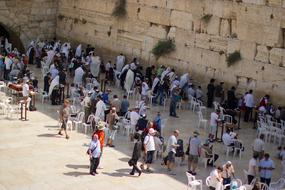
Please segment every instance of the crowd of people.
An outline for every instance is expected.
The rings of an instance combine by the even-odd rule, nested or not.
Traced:
[[[207,87],[207,92],[199,85],[194,85],[190,75],[186,73],[179,77],[175,70],[168,67],[151,65],[144,70],[136,57],[129,64],[126,58],[122,53],[116,57],[115,62],[109,61],[105,62],[96,53],[95,48],[89,45],[85,48],[80,44],[74,51],[68,42],[63,44],[55,39],[51,41],[33,41],[29,46],[26,54],[21,54],[15,49],[10,52],[1,52],[0,57],[0,80],[22,83],[21,79],[25,79],[31,83],[36,91],[39,87],[37,79],[27,68],[28,64],[34,64],[38,67],[49,67],[44,74],[44,84],[43,91],[49,95],[52,105],[62,105],[59,114],[62,125],[58,134],[61,135],[64,130],[66,139],[70,138],[66,130],[70,117],[75,113],[71,110],[70,101],[76,106],[76,101],[85,113],[84,122],[90,124],[90,116],[94,116],[96,120],[95,124],[91,123],[93,129],[91,142],[87,152],[90,157],[90,175],[98,174],[97,170],[103,153],[103,146],[115,147],[114,140],[122,118],[129,120],[130,126],[130,141],[134,142],[133,153],[128,163],[132,168],[130,175],[135,175],[136,171],[139,177],[144,172],[152,173],[151,165],[157,156],[163,156],[163,163],[171,175],[175,175],[174,169],[176,156],[180,158],[183,166],[187,154],[188,172],[195,176],[198,162],[202,154],[207,158],[207,164],[213,166],[220,155],[213,154],[213,148],[216,137],[216,132],[220,119],[220,108],[213,111],[210,117],[210,133],[205,143],[201,142],[199,131],[195,131],[188,140],[186,152],[183,147],[183,140],[178,138],[180,134],[179,130],[175,130],[165,143],[164,138],[161,134],[162,120],[159,111],[151,122],[146,116],[148,105],[164,105],[166,100],[170,99],[169,112],[170,117],[178,118],[177,111],[178,103],[186,102],[193,97],[206,103],[207,107],[211,108],[214,101],[219,103],[226,111],[234,116],[236,109],[245,110],[244,121],[248,122],[253,118],[252,109],[256,109],[261,113],[272,115],[277,121],[284,120],[285,114],[284,108],[273,106],[270,102],[270,96],[266,95],[256,104],[252,89],[246,92],[244,96],[237,97],[234,86],[225,93],[224,82],[215,85],[215,79],[211,79]],[[275,166],[268,153],[265,153],[262,135],[253,143],[253,158],[249,161],[248,180],[249,185],[259,172],[260,181],[269,184]],[[218,182],[224,185],[231,184],[235,177],[233,164],[229,161],[223,165],[217,167],[211,173],[210,189],[215,189]],[[223,141],[226,146],[234,147],[234,143],[238,136],[228,129],[223,134]],[[115,84],[124,90],[126,94],[121,98],[105,86],[114,86]],[[140,97],[135,106],[132,108],[128,99],[130,95]],[[279,155],[283,160],[283,168],[285,160],[284,150],[281,150]],[[142,164],[138,166],[139,158],[143,158]],[[164,143],[166,155],[162,155]]]

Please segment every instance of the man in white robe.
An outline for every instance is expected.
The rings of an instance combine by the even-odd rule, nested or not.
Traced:
[[[134,73],[131,69],[129,69],[126,76],[125,83],[124,87],[127,92],[128,92],[132,89],[134,81],[135,74]]]
[[[75,86],[77,83],[77,85],[81,85],[82,83],[84,72],[84,71],[81,66],[79,67],[75,70],[74,82]]]
[[[100,72],[100,68],[101,60],[99,56],[97,56],[91,55],[90,70],[91,73],[93,77],[98,78]]]
[[[51,82],[49,89],[49,91],[48,95],[51,96],[53,90],[58,84],[59,86],[59,76],[57,75]]]
[[[52,62],[55,55],[55,51],[51,48],[47,53],[47,56],[46,65],[50,65]]]
[[[98,96],[99,100],[96,105],[96,108],[95,117],[99,117],[101,120],[105,120],[105,114],[106,106],[101,97],[102,96]]]
[[[116,62],[116,71],[121,72],[124,66],[125,62],[125,56],[121,53],[118,57],[117,55]]]
[[[82,51],[82,46],[80,43],[76,49],[75,56],[76,57],[81,57]]]

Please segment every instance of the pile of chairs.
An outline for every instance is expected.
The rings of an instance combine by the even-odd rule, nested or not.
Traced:
[[[259,138],[261,134],[263,134],[265,138],[265,142],[270,143],[278,143],[279,146],[281,146],[283,142],[284,140],[285,142],[285,128],[284,121],[280,122],[274,121],[274,119],[269,115],[259,115],[257,123],[258,129],[258,136]]]

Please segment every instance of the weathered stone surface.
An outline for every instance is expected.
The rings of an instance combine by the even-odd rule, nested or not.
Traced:
[[[230,39],[228,42],[227,54],[228,53],[232,53],[236,51],[240,51],[240,45],[241,47],[240,42],[240,41],[236,39]]]
[[[171,12],[170,9],[161,9],[150,7],[142,7],[139,14],[139,19],[150,22],[158,24],[166,25],[170,25],[170,16]]]
[[[259,5],[265,5],[266,1],[264,0],[243,0],[244,3],[247,3]]]
[[[285,49],[278,48],[274,48],[270,50],[270,58],[269,56],[270,63],[278,66],[283,66],[283,67],[285,66],[284,62],[285,64]]]
[[[185,12],[179,11],[173,11],[172,10],[170,19],[170,23],[172,26],[176,26],[176,27],[188,30],[192,30],[192,24],[193,26],[192,21],[193,19],[191,14]]]
[[[249,42],[245,41],[241,41],[241,46],[240,51],[243,58],[250,60],[254,60],[254,59],[256,55],[256,43]]]
[[[255,60],[260,61],[266,63],[268,63],[269,59],[269,51],[267,47],[265,46],[260,45],[258,46],[257,47],[257,54],[255,58]]]

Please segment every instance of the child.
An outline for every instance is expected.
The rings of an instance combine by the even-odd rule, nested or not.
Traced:
[[[137,133],[135,133],[134,137],[135,143],[133,151],[132,158],[128,161],[129,165],[133,167],[131,173],[130,171],[130,175],[134,175],[136,170],[138,172],[138,176],[140,176],[142,172],[141,171],[138,167],[137,164],[137,162],[141,156],[142,143],[141,143],[140,139],[140,135]]]

